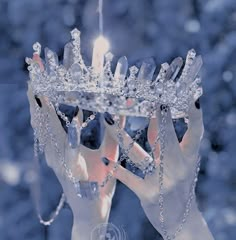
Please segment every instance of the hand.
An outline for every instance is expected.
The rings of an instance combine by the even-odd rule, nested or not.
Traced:
[[[160,183],[159,179],[160,167],[160,144],[158,144],[154,155],[154,159],[150,158],[149,162],[154,161],[158,167],[152,175],[146,175],[143,179],[135,175],[121,166],[120,165],[114,173],[114,176],[130,188],[139,198],[144,211],[150,221],[157,231],[161,233],[164,239],[169,239],[167,235],[173,235],[183,220],[183,215],[191,192],[198,161],[198,153],[201,139],[204,131],[202,117],[202,112],[198,101],[190,107],[189,116],[188,129],[183,138],[182,142],[179,144],[172,121],[170,110],[168,108],[166,113],[165,134],[165,150],[163,154],[164,158],[163,162],[164,164],[164,187],[163,191],[164,203],[164,210],[163,214],[165,229],[162,228],[160,214],[162,211],[159,206],[160,196]],[[195,197],[193,197],[190,212],[182,231],[178,234],[176,239],[186,240],[199,239],[213,239],[198,209]],[[150,120],[148,131],[148,142],[153,145],[160,131],[163,117],[159,109],[155,118]],[[148,155],[138,144],[134,144],[133,148],[129,154],[130,159],[138,166],[142,168],[141,161]],[[106,127],[111,137],[118,142],[116,127],[106,124]],[[124,141],[126,148],[132,140],[126,132],[121,130]],[[113,169],[114,163],[111,162],[107,168]]]
[[[90,239],[91,230],[99,224],[107,222],[109,216],[112,198],[115,190],[116,181],[112,179],[102,188],[100,188],[100,193],[99,198],[92,200],[81,198],[76,195],[76,191],[73,184],[66,175],[65,169],[62,164],[55,149],[55,142],[57,143],[58,148],[63,156],[68,167],[71,171],[73,176],[78,180],[98,182],[100,185],[109,172],[103,161],[104,157],[114,162],[117,162],[119,148],[117,142],[115,141],[105,132],[103,142],[98,150],[92,150],[84,146],[80,145],[78,149],[74,149],[70,148],[67,135],[61,124],[53,106],[45,97],[35,98],[30,83],[28,84],[28,97],[30,105],[31,120],[31,124],[34,129],[36,126],[36,122],[34,118],[36,109],[37,107],[43,115],[45,120],[46,113],[48,116],[48,125],[49,125],[55,140],[55,141],[47,137],[45,144],[45,155],[48,166],[52,168],[61,184],[67,200],[72,210],[74,217],[74,223],[72,233],[72,239],[81,240]],[[83,117],[82,110],[79,110],[78,114],[74,117],[79,127],[81,126]],[[43,70],[43,65],[39,56],[35,54],[33,59],[41,66],[41,70]],[[46,124],[44,120],[42,128],[47,130]],[[124,123],[124,117],[120,120]]]

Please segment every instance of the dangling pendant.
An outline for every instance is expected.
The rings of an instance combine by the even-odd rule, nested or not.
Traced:
[[[86,198],[90,200],[93,200],[98,198],[99,196],[99,186],[97,182],[83,181],[78,181],[74,182],[74,188],[75,186],[77,196],[81,198]]]
[[[76,120],[74,118],[68,128],[68,138],[69,146],[73,149],[75,149],[79,147],[80,141],[80,129],[78,128],[78,124]]]

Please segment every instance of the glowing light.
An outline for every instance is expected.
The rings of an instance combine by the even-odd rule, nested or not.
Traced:
[[[94,42],[93,55],[92,61],[92,65],[96,73],[101,73],[103,67],[104,61],[104,57],[105,53],[109,50],[110,46],[109,42],[104,36],[100,35]]]
[[[110,44],[109,42],[104,36],[100,35],[94,42],[94,47],[97,47],[101,52],[101,53],[105,54],[109,49],[110,48]]]

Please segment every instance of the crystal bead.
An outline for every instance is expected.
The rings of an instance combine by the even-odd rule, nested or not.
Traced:
[[[28,65],[32,64],[33,60],[30,58],[26,57],[25,60],[25,61]]]
[[[76,28],[75,28],[71,31],[71,35],[72,39],[76,40],[76,39],[80,38],[80,31]]]
[[[137,73],[139,69],[135,66],[132,66],[130,68],[129,67],[130,73],[135,74]]]
[[[111,62],[114,56],[111,52],[109,52],[105,55],[106,61]]]
[[[95,118],[95,115],[91,115],[90,118],[92,120],[96,119]]]
[[[37,42],[33,44],[33,50],[34,50],[36,54],[40,55],[41,53],[41,44],[38,42]]]

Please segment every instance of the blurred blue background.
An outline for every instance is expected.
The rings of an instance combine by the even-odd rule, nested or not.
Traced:
[[[195,48],[204,58],[203,80],[204,94],[201,103],[204,113],[205,133],[201,148],[202,164],[197,192],[200,207],[216,240],[232,240],[236,239],[236,118],[236,0],[108,0],[104,0],[104,33],[111,42],[111,50],[115,56],[127,55],[130,64],[144,58],[154,56],[157,64],[167,61],[178,55],[184,57],[188,49]],[[72,216],[69,206],[65,207],[53,225],[49,228],[42,227],[38,222],[30,192],[30,184],[34,176],[33,153],[33,137],[30,122],[29,107],[26,94],[26,83],[28,79],[24,57],[32,55],[32,44],[37,41],[57,52],[62,57],[64,44],[70,40],[70,30],[77,26],[82,32],[82,50],[85,60],[89,64],[91,60],[92,46],[93,40],[98,34],[98,27],[97,0],[0,0],[0,135],[0,240],[65,240],[70,239],[70,233],[72,222]],[[118,226],[122,226],[132,240],[148,240],[161,239],[146,218],[136,197],[123,184],[118,184],[110,218],[111,222]],[[51,170],[47,168],[46,163],[42,161],[41,173],[43,177],[42,184],[43,188],[41,200],[42,211],[46,216],[56,206],[60,196],[61,188]]]

